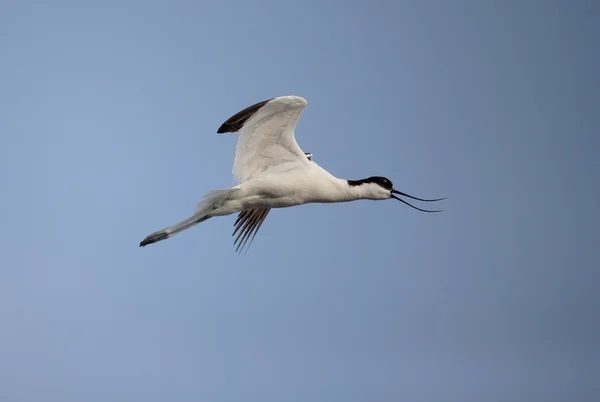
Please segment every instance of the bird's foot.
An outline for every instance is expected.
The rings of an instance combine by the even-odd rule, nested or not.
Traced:
[[[147,236],[144,240],[140,242],[140,247],[143,247],[149,244],[151,244],[169,238],[169,234],[164,230],[162,230]]]

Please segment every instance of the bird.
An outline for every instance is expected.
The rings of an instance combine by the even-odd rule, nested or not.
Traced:
[[[193,215],[180,222],[149,235],[140,242],[141,247],[168,239],[181,232],[214,217],[238,214],[234,226],[233,236],[237,235],[234,242],[237,251],[241,252],[248,241],[252,242],[272,208],[285,208],[312,203],[335,203],[362,200],[380,200],[395,199],[417,210],[424,212],[441,212],[441,210],[429,210],[418,208],[400,197],[427,202],[439,201],[447,198],[425,199],[416,197],[394,189],[392,182],[384,176],[373,176],[356,180],[349,180],[336,177],[313,161],[312,153],[303,152],[295,139],[295,128],[307,104],[306,98],[292,95],[272,98],[249,106],[227,119],[217,130],[218,134],[239,133],[232,174],[238,183],[233,187],[208,191],[197,204]]]

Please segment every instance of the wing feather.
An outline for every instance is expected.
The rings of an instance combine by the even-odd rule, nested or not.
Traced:
[[[240,136],[236,149],[236,155],[233,170],[234,175],[238,182],[242,182],[257,174],[277,165],[307,163],[306,155],[300,148],[296,142],[294,132],[297,122],[307,103],[305,99],[297,96],[283,96],[255,104],[239,112],[227,120],[219,129],[218,133],[233,132],[239,132]]]
[[[266,218],[271,209],[269,208],[257,208],[250,210],[245,210],[239,213],[234,225],[235,227],[232,237],[239,231],[239,233],[234,242],[235,247],[237,244],[236,250],[241,252],[249,239],[253,240],[262,224]]]

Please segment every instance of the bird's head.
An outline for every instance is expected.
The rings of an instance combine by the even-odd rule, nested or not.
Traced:
[[[383,200],[393,198],[417,210],[425,212],[441,212],[438,210],[427,210],[419,208],[398,197],[401,196],[421,201],[428,202],[439,201],[446,198],[432,199],[424,199],[412,196],[394,189],[391,181],[384,177],[378,176],[374,176],[360,180],[348,180],[349,186],[354,187],[359,190],[362,197],[363,198],[375,200]]]

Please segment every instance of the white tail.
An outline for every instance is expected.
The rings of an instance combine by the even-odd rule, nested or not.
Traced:
[[[216,203],[225,197],[227,193],[231,192],[234,189],[226,189],[222,190],[213,190],[207,193],[197,205],[195,211],[194,215],[174,225],[154,233],[146,237],[140,244],[141,247],[163,240],[167,239],[177,234],[211,218],[210,212],[214,209]]]

